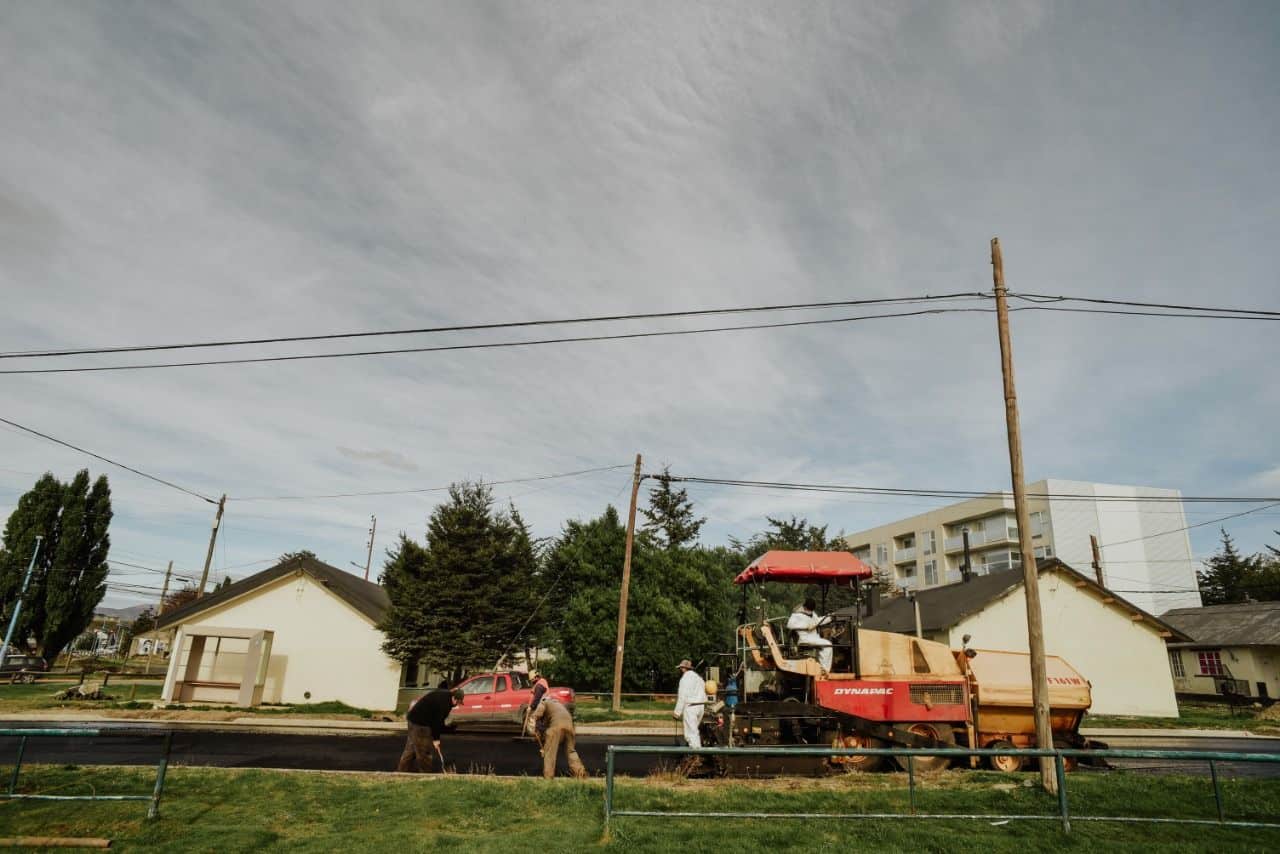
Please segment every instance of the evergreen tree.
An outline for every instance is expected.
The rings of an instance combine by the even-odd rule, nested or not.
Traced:
[[[639,508],[646,521],[641,528],[656,537],[665,548],[676,548],[689,545],[696,541],[699,533],[706,521],[705,517],[695,517],[692,503],[685,489],[673,489],[668,467],[664,469],[663,474],[656,477],[657,486],[649,491],[649,508]]]
[[[85,629],[106,591],[105,581],[108,571],[109,527],[112,516],[109,485],[105,475],[91,483],[88,471],[83,469],[66,485],[49,473],[41,477],[30,491],[23,495],[6,522],[0,560],[0,600],[3,604],[1,619],[7,620],[15,606],[37,534],[44,537],[15,634],[22,647],[28,637],[34,637],[40,654],[50,659]]]
[[[731,650],[734,600],[731,583],[735,556],[723,549],[671,548],[644,532],[633,543],[631,584],[623,675],[624,691],[668,690],[679,678],[674,666],[683,658],[713,660],[715,653]],[[622,565],[625,548],[625,529],[612,505],[598,519],[568,522],[547,556],[546,575],[560,579],[555,592],[551,631],[554,660],[548,668],[554,678],[584,690],[610,690],[612,683]]]
[[[1240,554],[1229,534],[1221,528],[1222,540],[1221,550],[1205,561],[1205,570],[1197,574],[1202,600],[1204,605],[1229,604],[1250,601],[1260,601],[1280,599],[1280,573],[1259,555],[1245,556]]]
[[[489,667],[509,650],[536,603],[536,562],[530,533],[515,511],[494,512],[491,490],[483,484],[461,483],[450,487],[450,501],[435,508],[429,520],[425,547],[420,547],[402,535],[385,566],[382,581],[393,604],[380,627],[386,636],[383,648],[392,657],[406,663],[424,661],[429,668],[457,675],[467,668]]]

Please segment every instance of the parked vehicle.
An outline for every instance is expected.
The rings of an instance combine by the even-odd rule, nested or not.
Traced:
[[[35,681],[35,673],[47,671],[47,666],[43,659],[37,656],[24,654],[10,654],[5,659],[3,667],[0,671],[0,678],[8,677],[12,683],[29,683]]]
[[[448,720],[451,726],[501,727],[512,726],[519,728],[523,726],[526,712],[532,700],[532,685],[526,673],[512,671],[474,674],[459,685],[464,695],[462,704],[454,708]],[[572,713],[575,708],[575,692],[569,687],[550,687],[546,695],[563,703]]]

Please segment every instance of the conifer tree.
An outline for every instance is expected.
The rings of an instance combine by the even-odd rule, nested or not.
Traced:
[[[642,528],[656,537],[659,543],[666,548],[680,548],[695,542],[702,527],[706,521],[705,517],[695,517],[693,505],[685,489],[673,489],[668,467],[664,469],[663,474],[656,477],[657,485],[649,492],[649,507],[639,509],[645,519]]]

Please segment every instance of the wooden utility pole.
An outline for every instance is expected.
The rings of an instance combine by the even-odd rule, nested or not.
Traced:
[[[1090,535],[1092,558],[1092,566],[1095,572],[1097,583],[1101,586],[1105,587],[1104,579],[1101,561],[1101,555],[1098,541],[1096,535]]]
[[[225,507],[226,495],[223,494],[218,503],[210,539],[199,588],[197,592],[197,598],[201,598],[204,594],[210,567],[221,520]]]
[[[991,255],[1002,370],[1012,487],[1019,538],[1026,604],[1031,675],[1037,747],[1050,750],[1053,746],[1044,642],[1043,622],[1037,568],[1030,531],[1029,511],[1026,502],[1019,414],[1017,404],[1007,301],[999,239],[991,239]],[[1053,759],[1041,756],[1040,764],[1043,787],[1050,793],[1057,793],[1057,781]]]
[[[368,581],[371,564],[374,541],[376,533],[376,516],[371,516],[371,525],[369,538],[367,558],[364,575],[364,580]]]
[[[641,479],[642,456],[638,453],[635,462],[625,544],[623,571],[621,586],[617,632],[612,699],[612,709],[620,712],[621,702],[622,669],[624,654],[631,563],[638,495]]]
[[[159,617],[163,614],[171,577],[173,561],[169,560],[160,597],[158,609],[156,614],[157,622]],[[144,673],[150,674],[152,660],[156,645],[158,644],[158,633],[155,627],[153,627],[152,634],[152,643],[149,650]]]

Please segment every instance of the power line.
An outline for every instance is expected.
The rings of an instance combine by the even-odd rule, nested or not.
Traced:
[[[1275,507],[1280,506],[1280,500],[1275,503],[1213,519],[1171,530],[1111,543],[1103,544],[1098,548],[1103,548],[1136,542],[1214,524],[1255,513]],[[1262,499],[1270,501],[1274,499]]]
[[[33,368],[0,370],[0,375],[17,375],[82,373],[251,364],[423,353],[497,349],[562,344],[669,337],[766,329],[789,328],[848,323],[875,320],[956,313],[990,313],[992,309],[951,307],[891,313],[768,323],[699,328],[508,341],[370,350],[204,360],[180,362],[147,363],[59,368]]]
[[[451,485],[426,488],[328,494],[302,495],[266,495],[242,497],[229,497],[228,501],[314,500],[322,499],[417,494],[450,490]],[[565,478],[629,467],[625,464],[621,464],[560,473],[513,479],[486,482],[485,485],[492,486]]]
[[[209,497],[166,480],[142,471],[57,438],[7,419],[0,416],[0,422],[23,431],[87,455],[135,474],[213,504],[218,503]]]
[[[668,477],[672,482],[716,485],[745,488],[841,494],[899,496],[960,500],[1007,497],[1008,493],[996,490],[965,490],[898,488],[852,485],[761,481],[740,479],[654,474],[644,476],[653,479]],[[1251,503],[1278,502],[1269,506],[1280,506],[1280,497],[1220,496],[1133,496],[1093,495],[1082,493],[1047,493],[1027,493],[1027,498],[1062,500],[1095,501],[1106,503],[1128,503],[1141,502],[1164,503]],[[1211,520],[1203,524],[1211,524],[1218,520]],[[1249,512],[1268,509],[1264,507]]]
[[[353,339],[469,331],[485,331],[558,325],[569,325],[753,313],[764,313],[799,310],[816,310],[844,307],[903,304],[940,300],[990,298],[979,291],[944,295],[846,300],[707,309],[573,317],[568,318],[450,325],[403,329],[221,340],[167,344],[113,346],[96,348],[73,348],[50,350],[12,351],[0,353],[0,359],[56,357],[60,356],[174,350]]]
[[[1009,292],[1009,296],[1027,301],[1038,302],[1081,302],[1093,304],[1116,305],[1143,308],[1154,308],[1183,311],[1225,313],[1243,315],[1256,315],[1280,318],[1280,311],[1213,307],[1190,305],[1144,302],[1112,299],[1026,293],[1017,293]]]

